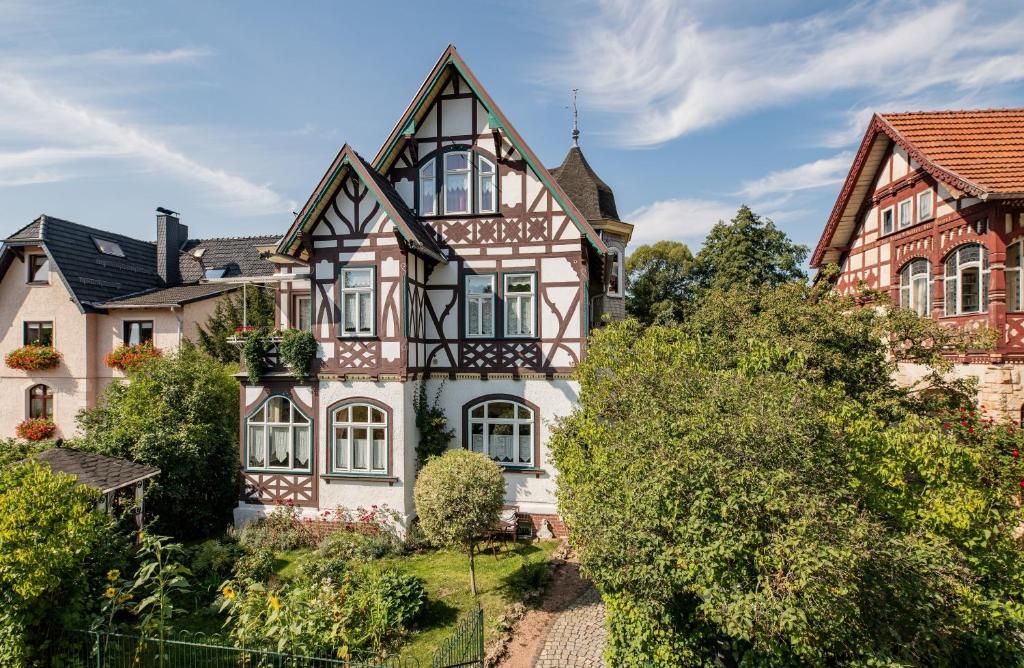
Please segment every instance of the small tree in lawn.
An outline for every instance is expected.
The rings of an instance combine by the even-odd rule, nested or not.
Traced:
[[[419,474],[414,489],[415,504],[422,528],[430,541],[441,547],[462,547],[468,552],[470,567],[470,585],[472,593],[476,596],[474,553],[477,544],[486,531],[498,521],[504,503],[505,485],[500,467],[482,454],[461,450],[452,450],[428,461]]]

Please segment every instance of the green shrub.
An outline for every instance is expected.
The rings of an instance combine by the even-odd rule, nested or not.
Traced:
[[[281,334],[282,338],[279,347],[281,361],[288,367],[291,374],[296,380],[304,380],[309,374],[318,346],[315,336],[311,331],[302,329],[286,329]]]
[[[296,521],[296,512],[293,508],[285,507],[277,507],[265,516],[244,526],[239,534],[239,542],[248,549],[263,547],[275,551],[287,551],[302,547],[311,547],[315,545],[310,545],[308,539],[299,522]]]
[[[56,442],[51,440],[37,441],[36,442],[17,439],[0,439],[0,469],[30,457],[55,446]]]
[[[323,556],[317,552],[313,552],[302,557],[297,568],[298,578],[314,583],[328,581],[339,584],[351,570],[351,563],[347,558],[329,557]]]
[[[233,572],[234,579],[242,581],[267,582],[273,574],[275,566],[275,556],[273,551],[266,547],[258,546],[249,549],[235,562]]]
[[[220,539],[209,539],[192,548],[190,567],[193,579],[199,586],[208,591],[215,589],[225,580],[232,576],[237,561],[245,555],[244,549],[235,541]]]
[[[79,414],[79,423],[84,433],[80,448],[159,467],[162,473],[147,485],[146,510],[154,519],[155,531],[181,538],[207,536],[222,529],[230,520],[238,495],[238,385],[229,368],[186,344],[170,355],[156,359],[129,372],[130,382],[113,382],[106,389],[100,406]]]
[[[400,541],[392,532],[382,531],[371,533],[342,529],[327,535],[317,547],[316,553],[325,558],[338,558],[346,560],[370,561],[400,553],[401,546]]]

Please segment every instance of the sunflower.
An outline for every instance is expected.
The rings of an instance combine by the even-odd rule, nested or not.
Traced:
[[[115,581],[119,578],[120,574],[119,569],[111,569],[106,575],[107,580],[111,582]]]
[[[268,602],[271,608],[276,611],[280,609],[280,604],[279,600],[276,595],[271,595]]]
[[[113,599],[117,592],[116,591],[113,587],[108,587],[105,591],[105,596],[109,599]]]
[[[222,590],[223,596],[228,600],[234,600],[236,593],[234,589],[230,586],[225,586]]]

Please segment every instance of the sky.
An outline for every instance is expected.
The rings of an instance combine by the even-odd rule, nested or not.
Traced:
[[[609,0],[601,2],[312,2],[56,2],[0,0],[0,235],[12,233],[43,213],[145,239],[155,238],[155,207],[178,210],[195,237],[283,233],[344,142],[373,157],[448,42],[454,45],[544,164],[557,166],[570,146],[572,88],[577,88],[582,147],[594,169],[615,191],[620,218],[635,224],[633,245],[674,238],[698,249],[706,232],[744,203],[770,217],[798,243],[815,245],[872,112],[1024,106],[1024,5],[1018,2],[857,2],[851,3]]]

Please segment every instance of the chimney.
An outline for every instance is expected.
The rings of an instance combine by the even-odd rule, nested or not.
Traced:
[[[188,228],[179,221],[178,214],[162,207],[157,207],[157,214],[156,269],[166,287],[180,285],[179,258],[179,252],[188,238]]]

